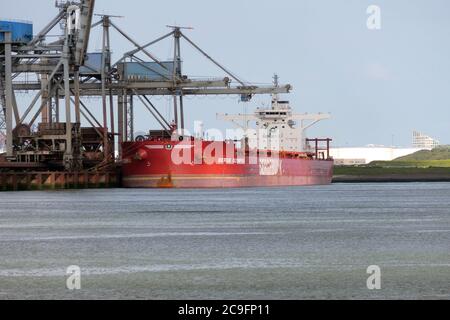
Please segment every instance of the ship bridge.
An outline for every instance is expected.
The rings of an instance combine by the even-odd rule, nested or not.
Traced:
[[[243,130],[245,134],[243,138],[248,140],[251,148],[261,149],[265,150],[270,149],[274,149],[284,152],[317,152],[317,146],[313,149],[309,144],[306,134],[306,130],[323,120],[330,119],[332,115],[323,113],[315,114],[298,114],[294,113],[288,101],[280,101],[277,93],[272,95],[272,103],[270,108],[257,109],[253,114],[240,114],[236,115],[220,114],[217,115],[217,119],[231,122]],[[275,76],[274,86],[278,87],[278,76]],[[251,123],[256,123],[256,130],[251,130]]]

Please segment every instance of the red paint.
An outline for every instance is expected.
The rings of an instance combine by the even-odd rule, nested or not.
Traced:
[[[141,188],[218,188],[241,187],[292,186],[315,185],[323,185],[331,183],[333,172],[333,160],[315,160],[310,154],[302,153],[285,153],[279,155],[279,161],[266,154],[240,156],[239,162],[239,152],[233,143],[197,141],[177,142],[167,141],[128,142],[123,144],[123,186]],[[190,162],[181,164],[177,164],[172,161],[172,153],[180,148],[187,151],[180,151],[180,155],[184,155]],[[225,153],[228,149],[228,156],[221,156],[220,148]],[[197,149],[193,148],[197,142]]]
[[[147,150],[146,150],[142,148],[140,148],[137,152],[135,156],[135,160],[148,160],[149,155],[148,154]]]

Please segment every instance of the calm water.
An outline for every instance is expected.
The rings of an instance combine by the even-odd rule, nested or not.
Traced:
[[[0,299],[32,298],[37,299],[105,299],[316,299],[320,298],[369,299],[391,298],[396,299],[450,299],[450,184],[340,184],[322,187],[275,189],[191,190],[108,190],[0,193]],[[368,265],[379,265],[382,271],[382,290],[370,292],[366,286]],[[81,291],[66,290],[66,267],[77,264],[81,269]]]

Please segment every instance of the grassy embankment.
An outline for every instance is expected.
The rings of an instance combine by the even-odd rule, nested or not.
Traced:
[[[349,182],[358,181],[450,181],[450,147],[440,147],[430,151],[420,151],[414,154],[391,161],[376,161],[364,166],[339,166],[335,167],[335,181]]]

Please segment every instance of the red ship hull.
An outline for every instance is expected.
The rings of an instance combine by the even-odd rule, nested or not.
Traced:
[[[230,188],[322,185],[331,184],[333,172],[333,160],[320,160],[304,157],[304,154],[279,154],[275,157],[269,153],[260,153],[240,155],[234,144],[219,142],[192,141],[180,143],[175,143],[171,141],[145,141],[143,142],[123,143],[123,154],[122,183],[124,187],[131,188]],[[180,156],[185,160],[180,162]],[[220,155],[223,153],[227,154],[227,156]],[[174,162],[174,152],[176,160]]]

